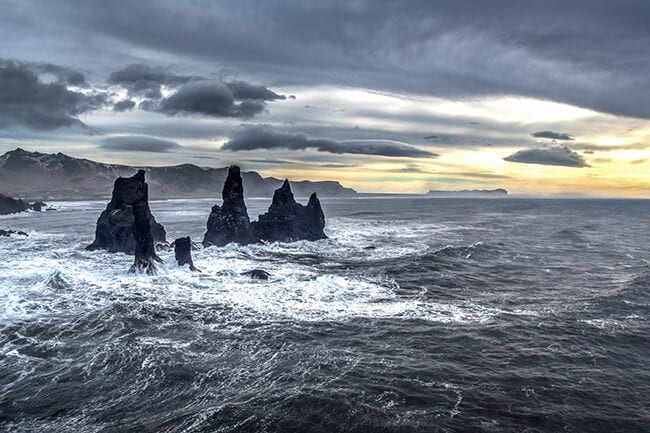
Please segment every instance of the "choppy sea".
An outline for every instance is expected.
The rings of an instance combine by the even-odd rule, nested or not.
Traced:
[[[160,253],[165,263],[155,277],[127,274],[133,257],[83,249],[92,241],[95,223],[106,201],[52,202],[59,210],[0,217],[0,228],[25,230],[30,237],[0,238],[0,432],[407,432],[650,432],[650,201],[610,200],[366,198],[322,199],[329,239],[315,242],[207,248],[192,252],[201,274],[176,266],[172,251]],[[213,199],[152,201],[152,211],[171,239],[188,235],[200,243]],[[252,220],[270,204],[268,200],[247,199]],[[252,280],[240,273],[257,268],[271,273],[269,281]]]

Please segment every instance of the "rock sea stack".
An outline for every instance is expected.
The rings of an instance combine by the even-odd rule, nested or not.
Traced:
[[[274,191],[273,200],[267,212],[259,216],[258,221],[250,222],[244,199],[242,180],[239,167],[231,166],[222,191],[223,202],[222,206],[217,205],[213,207],[207,223],[207,229],[203,242],[204,246],[223,246],[232,242],[244,245],[252,243],[269,242],[292,242],[302,240],[314,241],[327,238],[324,232],[325,218],[317,195],[313,192],[306,206],[296,202],[288,180],[278,189]]]
[[[104,249],[110,252],[122,252],[135,255],[137,246],[136,233],[136,226],[139,222],[138,231],[147,226],[153,242],[164,242],[166,237],[164,227],[156,221],[149,208],[148,201],[148,187],[145,181],[145,173],[143,169],[133,176],[128,178],[119,177],[115,182],[111,200],[98,219],[96,229],[94,242],[86,248],[89,250]],[[140,218],[146,218],[147,224],[142,221],[136,222],[136,207]],[[137,231],[141,241],[146,241],[147,235]]]
[[[223,246],[229,243],[233,242],[241,244],[246,244],[256,242],[251,233],[250,221],[244,200],[243,185],[242,179],[239,167],[234,165],[229,168],[222,192],[222,196],[223,202],[221,206],[217,205],[213,206],[207,224],[207,230],[204,236],[203,245],[207,247],[212,245],[219,246]]]
[[[292,242],[302,240],[314,241],[327,238],[324,232],[325,222],[325,217],[316,193],[311,194],[307,206],[299,204],[295,200],[288,180],[284,180],[283,186],[274,192],[273,200],[267,212],[259,216],[258,221],[251,224],[251,228],[256,238],[263,241],[272,242]]]
[[[190,270],[195,271],[199,270],[194,266],[192,256],[191,257],[192,243],[190,237],[183,237],[181,238],[177,238],[174,242],[174,247],[175,257],[177,261],[179,266],[189,265]]]
[[[147,186],[144,182],[144,172],[142,172],[142,177],[144,188],[144,198],[134,203],[133,208],[134,221],[133,230],[133,236],[135,241],[134,262],[129,272],[134,273],[144,273],[151,275],[156,274],[156,261],[160,262],[161,260],[156,254],[154,246],[154,241],[151,228],[151,214],[148,205],[148,201]]]

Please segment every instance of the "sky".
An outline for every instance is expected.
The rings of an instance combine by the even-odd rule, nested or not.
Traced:
[[[457,0],[237,1],[172,0],[102,1],[0,0],[0,153],[20,147],[30,151],[59,152],[106,162],[154,165],[189,163],[220,168],[234,163],[267,176],[300,180],[336,180],[361,192],[423,193],[430,189],[443,190],[507,188],[514,195],[559,196],[650,197],[650,3],[646,0],[546,0],[540,3],[521,0],[461,1]]]

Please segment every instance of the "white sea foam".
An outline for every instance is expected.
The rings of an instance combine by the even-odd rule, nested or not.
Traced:
[[[62,229],[47,230],[48,225],[42,224],[39,229],[30,231],[30,237],[0,240],[1,305],[0,320],[5,322],[55,314],[72,314],[106,307],[117,300],[137,297],[147,302],[165,305],[198,304],[205,306],[226,306],[239,315],[254,320],[347,320],[357,318],[399,318],[448,323],[479,322],[488,321],[505,311],[480,305],[472,301],[436,302],[423,296],[402,297],[396,283],[377,275],[352,274],[341,269],[340,262],[364,264],[368,261],[414,256],[430,250],[429,238],[450,229],[446,226],[432,223],[414,224],[404,231],[396,222],[338,217],[328,219],[328,239],[314,242],[241,246],[231,245],[221,248],[207,248],[194,252],[194,261],[203,273],[194,273],[176,266],[172,251],[160,253],[165,262],[154,277],[126,273],[132,262],[131,255],[84,251],[85,242],[90,242],[92,225],[81,233],[72,233],[80,223],[72,218],[83,218],[93,222],[103,206],[102,202],[58,202],[59,212],[36,217],[53,219]],[[152,206],[161,206],[157,217],[175,215],[174,221],[197,220],[187,231],[201,232],[203,223],[195,216],[198,210],[156,201]],[[265,269],[273,276],[267,281],[253,280],[241,273],[255,268]],[[506,311],[511,314],[527,314],[527,312]]]
[[[61,236],[36,233],[26,240],[0,244],[2,287],[0,297],[3,307],[0,317],[3,322],[58,313],[66,314],[85,309],[103,308],[113,300],[138,294],[149,302],[168,304],[197,303],[204,305],[227,305],[253,320],[268,318],[274,320],[343,320],[362,317],[405,318],[443,322],[488,321],[500,311],[465,302],[456,304],[430,302],[420,299],[402,298],[395,293],[395,284],[378,278],[353,276],[325,272],[309,265],[275,258],[263,259],[270,254],[302,255],[330,250],[331,241],[244,247],[207,248],[194,253],[196,263],[203,273],[192,273],[187,268],[175,266],[172,252],[161,253],[166,264],[160,267],[157,276],[133,275],[126,273],[133,258],[127,255],[84,251],[80,243],[30,254],[29,247],[39,243],[50,243],[55,247]],[[253,280],[241,273],[261,266],[273,275],[268,281]],[[17,247],[23,251],[20,255],[10,253]]]

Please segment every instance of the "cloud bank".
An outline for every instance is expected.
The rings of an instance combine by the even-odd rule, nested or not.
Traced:
[[[223,117],[250,118],[265,111],[267,102],[288,99],[283,95],[279,94],[264,86],[254,84],[241,80],[226,81],[194,75],[181,75],[159,66],[150,66],[143,64],[131,64],[110,74],[108,83],[125,89],[130,97],[139,97],[144,99],[137,106],[144,110],[156,112],[171,116],[182,115],[200,115],[214,117]],[[124,111],[135,107],[125,100],[115,104],[114,111]],[[172,91],[170,95],[163,97],[163,88]]]
[[[530,134],[536,138],[544,138],[563,141],[570,141],[574,140],[572,136],[566,133],[562,133],[551,131],[541,131]]]
[[[126,89],[130,96],[142,96],[156,99],[162,97],[161,89],[163,85],[174,87],[186,83],[195,77],[175,74],[160,67],[141,64],[131,64],[127,66],[111,73],[108,80],[110,84],[118,85]]]
[[[581,155],[573,151],[566,146],[561,147],[552,147],[534,148],[521,150],[503,159],[510,162],[569,167],[582,168],[590,166]]]
[[[219,2],[180,0],[144,0],[121,7],[102,0],[74,1],[23,0],[4,9],[0,21],[0,40],[13,40],[21,29],[21,46],[30,58],[42,58],[54,52],[60,57],[52,63],[77,64],[83,59],[96,58],[97,47],[118,47],[122,62],[129,58],[140,61],[164,58],[172,62],[217,65],[255,73],[258,80],[294,85],[342,85],[403,93],[424,94],[453,98],[514,95],[554,101],[619,115],[650,119],[650,87],[646,84],[650,75],[650,61],[643,55],[650,41],[650,8],[646,0],[626,0],[621,4],[607,0],[550,0],[535,3],[492,0],[487,7],[472,7],[463,2],[444,0],[416,0],[403,3],[386,0],[361,0],[353,2],[317,2],[313,0],[226,0]],[[153,76],[156,82],[179,79],[145,69],[143,81],[132,80],[133,92],[157,91],[148,78]],[[99,58],[99,67],[106,69],[116,58]],[[94,43],[78,44],[80,33]]]
[[[357,154],[392,157],[425,158],[437,157],[435,153],[419,149],[406,143],[386,140],[351,140],[337,141],[325,138],[312,138],[300,133],[290,133],[279,131],[267,125],[250,125],[239,128],[227,142],[222,146],[222,150],[235,151],[267,150],[274,149],[301,150],[312,149],[322,152],[327,152],[337,154]]]

